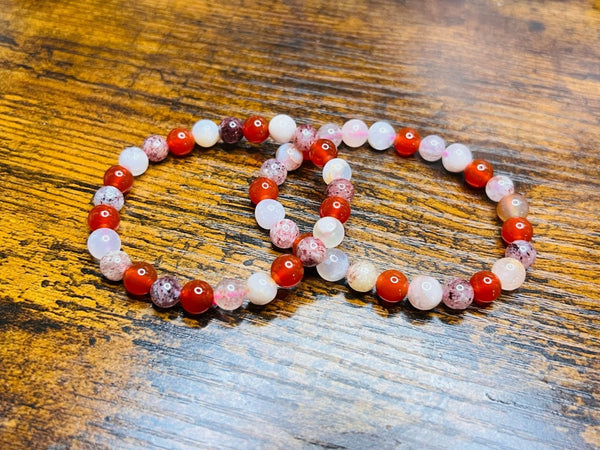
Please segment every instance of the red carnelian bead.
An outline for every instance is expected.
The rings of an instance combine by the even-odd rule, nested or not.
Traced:
[[[408,291],[409,283],[405,275],[401,272],[397,270],[386,270],[379,275],[376,282],[376,291],[378,296],[383,300],[390,303],[396,303],[402,300],[406,297]]]
[[[272,180],[268,178],[264,177],[258,177],[250,184],[249,191],[249,196],[253,204],[257,204],[261,201],[267,199],[277,199],[279,192],[277,184]]]
[[[475,303],[482,305],[488,304],[495,300],[501,294],[501,283],[498,277],[492,271],[481,271],[476,273],[471,277],[470,282],[474,292],[474,297],[473,299]]]
[[[319,139],[311,145],[309,152],[309,156],[311,160],[317,167],[322,168],[328,161],[337,157],[338,153],[337,149],[334,143],[327,139]]]
[[[493,176],[494,171],[491,165],[488,161],[481,159],[476,159],[471,162],[464,170],[464,176],[466,183],[473,187],[477,188],[481,188],[485,187],[487,183]]]
[[[213,304],[213,299],[214,299],[212,287],[206,282],[199,280],[194,280],[185,284],[181,290],[180,295],[180,301],[182,306],[185,311],[191,314],[201,314],[208,310]]]
[[[518,217],[513,217],[506,220],[503,225],[501,231],[502,239],[508,244],[509,244],[517,240],[521,240],[530,241],[533,236],[533,228],[530,222],[526,218]]]
[[[254,144],[258,144],[264,142],[268,138],[269,134],[268,127],[268,123],[266,119],[259,115],[255,115],[246,119],[243,124],[243,133],[245,138],[250,142]]]
[[[167,144],[171,153],[177,156],[183,156],[189,154],[193,150],[195,145],[195,141],[191,132],[191,131],[185,128],[175,128],[168,133],[167,140]]]
[[[278,286],[285,288],[292,288],[300,283],[304,274],[304,268],[302,262],[298,257],[289,254],[280,256],[274,260],[271,266],[271,276]]]
[[[105,186],[112,186],[118,189],[125,195],[131,188],[134,182],[134,178],[131,172],[126,168],[122,166],[117,165],[111,167],[105,172],[103,181]]]
[[[312,237],[312,233],[301,233],[294,241],[292,247],[292,253],[295,255],[297,253],[297,249],[298,245],[304,238],[308,237]]]
[[[93,231],[100,228],[110,228],[114,230],[118,228],[120,221],[120,217],[118,212],[113,206],[101,204],[92,209],[88,215],[88,224],[91,230]]]
[[[399,130],[394,140],[394,147],[397,153],[402,156],[406,157],[411,155],[415,153],[419,148],[421,140],[419,133],[415,129],[409,128],[404,128]]]
[[[345,223],[348,219],[350,217],[351,211],[350,205],[347,200],[341,197],[332,196],[326,198],[322,203],[320,207],[320,217],[333,217],[339,220],[340,222]]]
[[[153,283],[157,280],[157,273],[153,266],[145,262],[136,262],[126,269],[123,276],[123,283],[126,290],[131,294],[137,296],[145,295],[149,293]]]

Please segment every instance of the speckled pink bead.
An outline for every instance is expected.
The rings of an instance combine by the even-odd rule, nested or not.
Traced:
[[[262,165],[259,174],[260,177],[265,177],[270,179],[274,181],[277,185],[281,185],[285,182],[287,175],[287,169],[283,163],[274,158],[270,158],[265,161]]]
[[[410,282],[407,297],[412,306],[420,310],[430,310],[436,307],[442,301],[443,290],[441,284],[434,278],[430,276],[421,275],[416,277]]]
[[[178,303],[181,291],[181,286],[175,277],[169,275],[156,279],[156,281],[151,285],[150,294],[151,300],[158,308],[162,308],[164,309],[173,307]]]
[[[524,283],[526,276],[526,271],[521,262],[513,258],[504,257],[498,260],[494,263],[491,270],[498,278],[501,284],[502,290],[511,291],[517,289]]]
[[[248,294],[247,282],[235,279],[227,278],[219,282],[213,290],[214,298],[214,303],[221,308],[225,310],[231,311],[241,307]]]
[[[341,178],[339,179],[334,179],[331,183],[327,185],[325,193],[327,197],[332,196],[341,197],[345,199],[349,202],[351,202],[355,194],[355,190],[353,184],[348,180]]]
[[[302,262],[305,267],[313,267],[324,261],[327,249],[324,243],[320,239],[309,236],[301,240],[297,245],[295,254]]]
[[[511,242],[507,247],[505,251],[505,256],[508,257],[513,258],[521,262],[525,268],[529,267],[535,262],[537,253],[534,247],[530,242],[522,240],[518,240]]]
[[[96,206],[101,205],[108,205],[114,207],[118,212],[122,209],[124,205],[124,196],[122,192],[115,187],[111,186],[103,186],[96,191],[93,198],[93,204]]]
[[[280,146],[276,152],[276,159],[283,164],[288,171],[292,171],[298,169],[302,164],[304,159],[302,152],[295,147],[292,143],[287,143]]]
[[[167,157],[169,152],[169,148],[166,140],[164,137],[157,135],[152,135],[145,139],[141,147],[144,152],[148,157],[149,160],[153,162],[159,162],[163,160]]]
[[[120,251],[112,251],[105,255],[100,260],[100,271],[104,277],[111,281],[121,281],[125,271],[132,263],[127,253]]]
[[[304,153],[308,153],[312,145],[317,139],[317,130],[313,126],[309,125],[302,125],[298,127],[294,133],[293,142],[294,146],[299,150]]]
[[[334,143],[338,147],[342,142],[343,136],[341,127],[339,125],[333,123],[329,123],[322,125],[319,129],[316,136],[320,139],[328,139]]]
[[[469,281],[460,278],[456,278],[447,281],[443,286],[442,302],[448,307],[455,310],[462,310],[467,308],[472,303],[474,295],[474,291]]]
[[[496,175],[489,180],[486,185],[486,194],[490,200],[495,202],[499,202],[502,198],[506,196],[514,193],[514,185],[512,181],[509,177],[502,175]]]
[[[343,142],[349,147],[354,148],[362,146],[366,142],[368,138],[368,128],[366,124],[361,120],[357,119],[350,119],[342,126]]]
[[[291,248],[295,240],[299,235],[299,229],[295,222],[289,219],[282,219],[273,225],[273,226],[270,230],[270,239],[274,246],[283,249]]]

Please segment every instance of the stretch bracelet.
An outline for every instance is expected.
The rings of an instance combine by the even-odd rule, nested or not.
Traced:
[[[298,126],[288,115],[279,115],[268,121],[260,116],[252,116],[244,121],[231,117],[224,118],[219,125],[209,120],[198,120],[191,130],[176,127],[166,138],[156,135],[148,137],[140,148],[130,147],[120,152],[119,165],[108,168],[104,176],[104,185],[95,193],[88,223],[92,231],[88,239],[88,250],[100,263],[100,271],[109,280],[122,281],[128,293],[135,296],[149,295],[158,308],[170,308],[180,302],[184,310],[191,314],[200,314],[214,305],[226,310],[238,309],[246,299],[262,306],[276,298],[278,288],[292,288],[302,280],[305,267],[315,266],[320,276],[327,281],[346,280],[351,288],[359,292],[375,291],[384,302],[397,303],[406,297],[416,309],[431,310],[441,302],[451,309],[464,309],[474,302],[479,305],[489,304],[500,295],[501,290],[512,291],[522,285],[528,268],[536,259],[536,252],[530,241],[534,232],[526,217],[529,210],[527,201],[521,194],[515,194],[513,180],[503,175],[494,176],[491,164],[481,159],[474,160],[470,150],[462,144],[446,145],[443,139],[433,134],[422,139],[413,128],[403,128],[396,133],[389,123],[380,121],[368,128],[364,122],[356,119],[348,120],[343,127],[329,123],[317,129],[309,125]],[[280,255],[271,264],[271,273],[256,272],[245,281],[227,278],[218,283],[214,289],[205,281],[193,280],[182,286],[172,274],[159,278],[153,266],[144,262],[132,263],[127,254],[120,250],[121,242],[116,230],[120,221],[119,212],[124,204],[124,196],[132,187],[134,177],[143,174],[151,162],[161,162],[171,153],[179,157],[189,154],[196,144],[207,149],[221,140],[224,144],[235,144],[244,139],[256,145],[270,137],[281,145],[274,157],[263,164],[258,178],[251,183],[249,190],[250,199],[256,205],[255,214],[258,225],[268,230],[273,244],[280,249],[292,248],[293,254]],[[399,155],[406,157],[418,152],[428,162],[441,160],[445,169],[454,173],[464,172],[465,181],[473,187],[484,188],[488,197],[497,203],[498,216],[503,221],[501,237],[508,244],[504,257],[495,262],[490,271],[476,272],[469,281],[459,278],[450,279],[443,286],[432,276],[419,275],[410,282],[402,272],[392,269],[379,273],[370,261],[363,260],[350,264],[347,255],[337,248],[344,236],[343,224],[350,215],[350,202],[354,195],[350,167],[346,161],[337,157],[337,148],[342,142],[349,147],[359,147],[368,142],[374,150],[385,150],[393,146]],[[286,180],[287,172],[297,169],[306,159],[323,168],[323,178],[327,185],[326,195],[312,233],[300,234],[297,224],[285,218],[285,210],[277,200],[280,185]]]

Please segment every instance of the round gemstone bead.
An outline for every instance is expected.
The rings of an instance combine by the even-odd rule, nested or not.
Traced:
[[[112,229],[108,228],[98,228],[90,233],[87,242],[88,251],[94,258],[99,259],[111,252],[120,250],[121,242],[119,235]]]
[[[220,136],[219,129],[218,125],[211,120],[203,119],[196,122],[193,126],[191,131],[194,139],[197,145],[204,148],[208,148],[214,146],[218,141]]]
[[[159,162],[163,160],[167,157],[169,152],[169,148],[165,138],[161,136],[157,135],[151,135],[145,139],[141,147],[144,152],[148,157],[149,161],[154,162]]]
[[[111,206],[118,211],[120,211],[124,205],[124,198],[123,193],[116,188],[112,186],[103,186],[97,190],[93,198],[93,203],[95,206],[102,205],[107,205]]]
[[[371,261],[361,260],[349,266],[346,274],[346,278],[349,286],[354,290],[358,292],[369,292],[375,287],[378,275],[377,270]]]
[[[176,156],[183,156],[189,154],[193,150],[195,145],[195,141],[191,131],[185,128],[175,128],[168,133],[167,140],[167,144],[171,153]]]
[[[127,254],[122,251],[113,251],[104,255],[100,260],[100,271],[104,277],[111,281],[122,281],[125,270],[131,266],[132,264],[131,260]]]
[[[293,137],[293,144],[298,150],[302,152],[304,160],[310,159],[309,152],[312,145],[317,139],[317,130],[313,126],[309,125],[300,125],[296,130]]]
[[[248,292],[247,296],[250,302],[256,305],[265,305],[274,300],[277,294],[278,287],[274,280],[267,273],[261,272],[256,272],[249,277],[247,281]]]
[[[457,173],[464,171],[467,166],[473,161],[472,154],[469,148],[463,144],[455,143],[447,147],[442,154],[442,165],[448,172]]]
[[[442,158],[442,154],[445,149],[446,144],[443,138],[436,135],[429,135],[421,140],[418,151],[420,155],[425,161],[432,162],[438,161]]]
[[[93,231],[100,228],[109,228],[115,230],[119,227],[120,219],[119,214],[117,210],[111,206],[102,204],[92,208],[88,216],[88,224],[91,230]]]
[[[270,238],[272,243],[277,247],[283,249],[291,248],[295,240],[300,234],[297,224],[289,219],[282,219],[273,225],[270,231]]]
[[[496,175],[489,180],[486,185],[486,194],[491,201],[497,202],[501,200],[504,196],[514,193],[514,185],[512,180],[506,176],[502,175]]]
[[[441,285],[434,277],[423,275],[419,275],[410,282],[407,295],[409,301],[414,308],[421,310],[430,310],[436,307],[442,301],[443,290]]]
[[[411,128],[404,128],[399,130],[397,134],[394,139],[394,147],[397,153],[401,156],[406,157],[411,155],[418,151],[420,145],[421,139],[419,133],[415,129]]]
[[[474,295],[473,299],[476,304],[483,305],[489,304],[499,296],[501,292],[501,283],[497,276],[492,271],[481,271],[476,273],[471,277],[470,282],[474,292]]]
[[[248,117],[243,124],[243,133],[245,137],[250,143],[257,144],[264,142],[269,136],[269,128],[268,123],[264,117],[257,115]]]
[[[283,288],[292,288],[300,283],[304,274],[304,268],[301,260],[297,257],[293,255],[282,255],[274,260],[271,266],[271,277],[277,285]]]
[[[244,136],[243,129],[243,124],[241,120],[237,118],[233,117],[225,117],[220,123],[218,127],[221,138],[224,143],[229,144],[235,144],[239,142]]]
[[[392,269],[382,272],[378,277],[376,283],[376,291],[378,296],[383,300],[390,303],[396,303],[403,300],[406,296],[408,291],[409,283],[405,275],[401,272],[397,270]]]
[[[524,283],[526,276],[526,269],[521,263],[521,262],[513,258],[505,257],[496,261],[492,267],[491,271],[497,276],[500,281],[502,290],[511,291],[517,289]]]
[[[340,126],[336,124],[332,123],[328,123],[323,125],[318,129],[317,133],[317,137],[321,139],[327,139],[332,141],[337,148],[342,143],[343,137],[342,130]]]
[[[257,204],[263,200],[268,199],[277,199],[279,192],[277,184],[272,180],[268,178],[264,177],[259,177],[254,180],[250,185],[249,190],[249,196],[253,204]]]
[[[105,173],[103,178],[103,182],[105,186],[112,186],[120,190],[124,194],[129,192],[133,184],[134,179],[132,173],[126,168],[122,166],[117,165],[109,168]]]
[[[194,315],[203,313],[212,307],[214,299],[212,287],[204,281],[200,280],[192,280],[185,284],[181,290],[179,298],[180,298],[181,305],[186,312]]]
[[[334,158],[327,162],[323,168],[322,176],[326,184],[328,184],[337,179],[343,179],[350,180],[352,175],[352,171],[348,163],[344,160],[340,158]]]
[[[449,308],[456,310],[462,310],[467,308],[472,303],[474,295],[474,290],[470,283],[466,280],[460,278],[456,278],[447,281],[444,285],[443,290],[442,302]]]
[[[513,258],[521,262],[525,268],[530,267],[534,262],[536,258],[537,253],[534,247],[530,242],[523,240],[515,240],[510,245],[509,243],[505,251],[505,256],[508,257]]]
[[[326,196],[341,197],[345,199],[349,202],[351,202],[354,196],[355,190],[353,184],[348,180],[342,178],[331,181],[327,186],[325,192]]]
[[[497,203],[497,215],[503,222],[512,217],[527,217],[529,210],[529,206],[525,197],[519,194],[513,193],[505,196]]]
[[[223,310],[232,311],[241,307],[248,294],[248,287],[246,282],[237,279],[229,278],[225,278],[216,285],[213,292],[214,298],[214,303]]]
[[[330,196],[325,199],[322,203],[320,207],[320,217],[333,217],[337,219],[342,223],[345,223],[348,219],[350,217],[351,211],[350,205],[347,200],[342,197],[338,197]]]
[[[181,286],[175,277],[168,275],[156,280],[151,286],[150,293],[151,300],[156,307],[164,309],[174,307],[179,301]]]
[[[486,186],[488,182],[493,176],[493,168],[489,162],[485,160],[481,159],[476,159],[467,165],[464,172],[464,176],[466,183],[475,188],[482,188]]]
[[[276,142],[281,144],[289,142],[292,139],[297,126],[293,118],[288,115],[283,114],[279,114],[274,117],[269,121],[268,130],[271,137]]]
[[[136,262],[126,269],[123,276],[123,284],[128,293],[135,296],[142,296],[148,294],[153,284],[157,279],[157,273],[153,266],[148,263],[142,262]]]
[[[326,249],[324,260],[319,264],[316,267],[317,272],[324,280],[332,282],[339,281],[345,277],[349,266],[349,259],[345,252],[335,248]]]
[[[345,233],[343,225],[339,220],[333,217],[323,217],[316,222],[313,228],[313,236],[321,240],[325,244],[326,248],[332,248],[338,246],[343,240]]]
[[[391,147],[394,141],[395,136],[395,132],[392,126],[388,122],[382,121],[378,121],[371,125],[368,131],[368,140],[369,144],[372,148],[376,150],[381,151],[385,150]]]
[[[284,165],[288,171],[292,171],[297,169],[303,164],[304,158],[302,152],[295,147],[292,143],[287,143],[280,146],[276,152],[276,159]]]
[[[147,169],[149,165],[149,161],[148,157],[144,151],[137,147],[128,147],[121,152],[118,159],[119,165],[125,167],[131,172],[133,176],[138,176],[143,174]]]
[[[302,262],[303,266],[308,267],[313,267],[323,262],[327,248],[326,248],[324,243],[320,239],[310,236],[303,238],[297,245],[294,253]]]
[[[262,165],[259,173],[260,177],[268,178],[274,181],[278,186],[284,183],[286,179],[287,175],[287,169],[283,163],[274,158],[267,159]]]
[[[533,228],[529,221],[525,218],[517,217],[512,217],[505,221],[501,229],[501,235],[503,240],[508,244],[518,240],[530,241],[533,236]]]
[[[308,237],[312,237],[312,233],[302,233],[297,236],[292,245],[292,253],[295,254],[297,250],[298,245],[304,238]]]
[[[366,124],[362,120],[356,119],[351,119],[346,122],[342,127],[342,137],[343,141],[348,147],[353,148],[360,147],[367,141],[368,137],[368,128]]]
[[[279,221],[285,218],[285,210],[281,203],[272,199],[266,199],[261,201],[256,205],[255,212],[255,217],[258,224],[261,228],[269,230]]]
[[[332,159],[336,158],[338,153],[337,149],[334,143],[327,139],[319,139],[314,142],[310,148],[309,155],[310,159],[317,167],[322,168],[326,163]]]

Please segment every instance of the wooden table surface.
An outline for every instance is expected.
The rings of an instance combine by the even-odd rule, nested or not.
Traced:
[[[7,0],[0,10],[0,210],[0,448],[424,448],[597,448],[600,444],[600,228],[600,1],[431,0],[318,2],[314,1],[59,1]],[[353,293],[343,282],[325,283],[311,269],[300,286],[264,308],[246,306],[232,313],[213,311],[199,317],[185,316],[180,308],[159,312],[145,299],[129,299],[121,284],[106,281],[86,249],[89,201],[123,148],[203,118],[218,121],[227,115],[244,118],[258,112],[268,118],[285,112],[304,125],[360,118],[369,124],[381,119],[469,145],[476,156],[490,160],[498,173],[510,175],[530,201],[538,259],[520,290],[504,294],[491,306],[454,313],[442,307],[421,313],[406,303],[391,308],[379,304],[374,294]],[[122,246],[134,260],[146,260],[185,281],[199,277],[215,285],[223,277],[245,278],[257,270],[267,270],[279,252],[271,247],[267,233],[257,228],[246,190],[264,160],[275,154],[275,142],[197,149],[188,159],[167,159],[137,179],[121,217]],[[368,257],[380,270],[395,267],[411,278],[426,273],[442,281],[489,268],[503,253],[494,203],[437,163],[427,164],[417,155],[402,159],[391,150],[379,153],[366,147],[339,150],[352,165],[357,192],[342,248],[354,260]],[[324,194],[320,171],[307,163],[282,185],[282,202],[304,231],[311,227]]]

